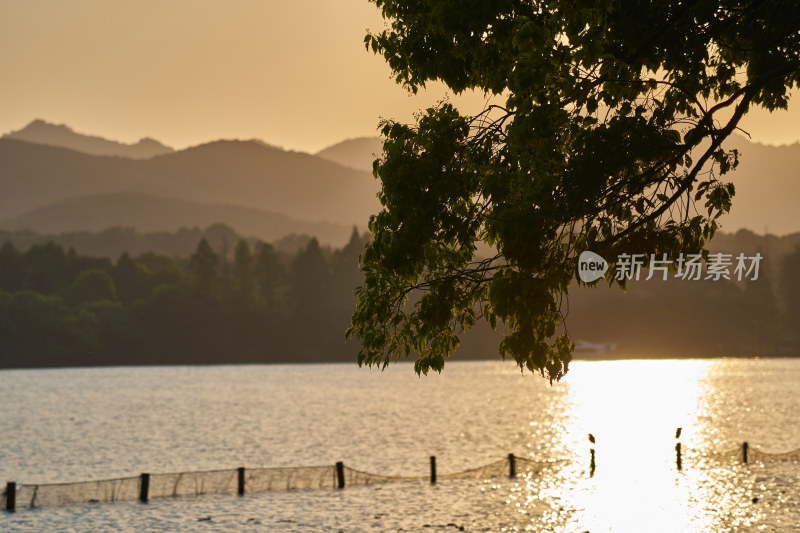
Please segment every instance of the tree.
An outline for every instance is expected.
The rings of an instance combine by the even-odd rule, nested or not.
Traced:
[[[0,289],[12,292],[21,288],[22,284],[23,271],[22,266],[22,255],[15,247],[12,242],[6,241],[0,248]]]
[[[70,276],[68,266],[72,259],[65,253],[63,248],[52,242],[30,247],[24,255],[22,263],[24,270],[22,289],[29,290],[43,294],[52,294],[72,280],[75,276]]]
[[[80,364],[97,364],[94,354],[100,349],[96,335],[96,322],[91,314],[83,310],[71,310],[58,296],[48,296],[25,290],[9,295],[0,293],[0,367],[17,367],[62,366]]]
[[[220,257],[215,253],[205,238],[198,243],[195,253],[189,258],[189,269],[199,282],[203,284],[207,284],[217,279],[220,261]]]
[[[249,246],[246,240],[240,239],[235,248],[234,253],[233,275],[237,286],[243,293],[249,296],[252,291],[254,283],[254,259]]]
[[[340,250],[334,253],[331,263],[332,277],[332,299],[335,304],[349,310],[348,315],[352,313],[352,308],[355,302],[354,294],[355,288],[362,283],[363,277],[358,267],[358,259],[364,248],[364,243],[358,229],[354,227],[348,243]]]
[[[254,264],[254,280],[259,294],[265,305],[269,308],[275,307],[279,299],[279,290],[286,280],[287,274],[273,246],[270,244],[262,242],[258,242],[255,253]]]
[[[373,0],[389,23],[385,31],[365,36],[366,47],[384,56],[398,81],[414,93],[429,81],[440,80],[457,93],[474,88],[504,101],[466,117],[445,101],[421,113],[414,125],[383,121],[384,154],[372,167],[381,182],[382,211],[369,220],[374,237],[361,257],[365,280],[348,334],[361,340],[358,364],[383,365],[416,351],[416,372],[441,371],[447,358],[459,344],[459,335],[482,318],[508,333],[498,346],[501,355],[554,381],[566,374],[574,346],[564,325],[564,304],[581,251],[591,250],[612,261],[606,281],[613,285],[614,258],[623,253],[697,253],[716,230],[718,217],[730,209],[734,188],[722,178],[737,165],[739,154],[722,146],[749,108],[786,109],[790,91],[800,79],[800,8],[795,3],[775,1],[618,1],[426,0],[411,3],[398,0]],[[481,240],[496,251],[484,259],[475,252]]]
[[[291,298],[296,315],[305,319],[318,318],[328,306],[329,300],[329,292],[331,280],[331,272],[316,238],[312,238],[304,249],[299,252],[293,261],[291,270],[292,278]]]
[[[149,279],[151,275],[145,267],[132,259],[128,253],[123,253],[119,258],[113,270],[113,277],[118,299],[128,305],[135,300],[145,298],[149,293],[151,288]]]
[[[780,271],[780,283],[781,293],[783,297],[784,331],[789,332],[792,337],[785,339],[795,349],[800,346],[800,337],[798,337],[798,324],[800,324],[800,274],[800,246],[796,246],[793,251],[783,258]]]
[[[111,275],[102,269],[91,269],[83,271],[79,274],[71,285],[65,288],[64,292],[66,301],[73,305],[78,305],[106,300],[111,301],[116,301],[116,289],[114,281]]]

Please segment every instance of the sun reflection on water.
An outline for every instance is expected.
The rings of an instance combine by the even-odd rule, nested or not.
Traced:
[[[704,396],[714,392],[706,379],[713,369],[710,361],[633,361],[576,364],[566,380],[569,391],[561,444],[566,462],[549,475],[533,474],[511,483],[506,503],[517,508],[519,515],[529,519],[523,530],[537,531],[642,532],[725,531],[738,526],[747,527],[758,522],[759,514],[752,509],[753,477],[738,475],[742,465],[709,466],[678,469],[676,462],[676,429],[681,428],[680,441],[697,446],[701,443],[709,444],[704,419],[699,411],[706,403]],[[592,473],[590,448],[596,451],[596,469]],[[589,433],[596,439],[594,444],[589,441]]]

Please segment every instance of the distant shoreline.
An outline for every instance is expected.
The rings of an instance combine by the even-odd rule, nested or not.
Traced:
[[[191,368],[257,366],[284,366],[351,365],[355,368],[359,368],[355,360],[350,361],[342,360],[332,360],[328,361],[306,361],[242,362],[196,363],[169,363],[156,364],[149,362],[122,364],[96,365],[26,366],[0,367],[0,371],[29,370],[84,369],[115,368],[138,368],[183,367]],[[639,356],[614,354],[597,357],[576,357],[571,362],[598,362],[639,360],[644,361],[652,360],[657,361],[671,360],[680,361],[688,361],[730,359],[750,359],[757,360],[798,359],[800,355],[796,356],[781,355],[771,356],[752,356],[738,355],[710,356],[689,356],[685,357],[667,356],[643,357]],[[472,358],[450,359],[445,366],[445,373],[447,364],[481,362],[494,362],[513,365],[512,361],[499,358],[486,358],[470,357]],[[413,359],[409,359],[390,364],[389,369],[393,366],[413,365]],[[362,370],[380,370],[374,367],[361,366]]]

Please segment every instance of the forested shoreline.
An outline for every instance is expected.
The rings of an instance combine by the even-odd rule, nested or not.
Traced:
[[[362,238],[355,229],[348,245],[328,253],[313,238],[294,257],[279,252],[269,243],[240,240],[227,257],[215,251],[204,238],[189,259],[147,253],[134,257],[124,253],[116,261],[82,255],[52,243],[33,245],[23,253],[7,242],[0,249],[0,367],[87,366],[93,365],[294,362],[348,359],[355,351],[343,338],[354,303],[353,288],[359,283],[358,256],[364,246]]]
[[[228,229],[218,227],[175,236],[181,240],[193,236],[200,239],[189,257],[148,252],[135,255],[124,253],[114,259],[83,254],[51,241],[34,240],[25,247],[8,240],[0,247],[0,368],[175,364],[354,362],[357,346],[343,337],[355,305],[354,289],[362,282],[357,260],[369,235],[354,230],[347,245],[338,250],[322,246],[314,238],[298,236],[273,244],[241,238]],[[759,281],[742,283],[727,281],[655,281],[630,283],[627,293],[603,288],[571,290],[567,324],[574,339],[613,345],[607,357],[798,356],[798,329],[800,318],[800,250],[792,240],[772,242],[773,251],[761,249],[766,241],[751,234],[726,235],[717,241],[724,250],[750,252],[758,248],[766,254]],[[496,358],[500,335],[482,324],[463,336],[456,358]],[[105,242],[114,233],[96,237]]]

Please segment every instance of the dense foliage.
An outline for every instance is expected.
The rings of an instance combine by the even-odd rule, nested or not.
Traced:
[[[298,253],[286,254],[267,244],[242,241],[232,247],[200,240],[190,258],[178,258],[146,253],[134,257],[124,253],[115,260],[84,256],[51,243],[18,248],[8,242],[0,247],[0,367],[73,366],[79,365],[233,363],[353,361],[358,346],[344,343],[341,334],[355,306],[354,288],[364,281],[356,263],[364,241],[354,234],[349,244],[341,250],[329,250],[310,240]],[[615,347],[611,355],[645,357],[652,356],[793,355],[800,347],[795,327],[800,319],[800,246],[800,234],[782,238],[761,238],[745,232],[734,236],[719,235],[715,241],[726,250],[762,251],[770,257],[757,282],[697,281],[631,282],[625,295],[609,288],[573,290],[570,301],[570,330],[576,338]],[[496,356],[497,336],[487,327],[477,327],[468,334],[458,352],[459,358],[487,358]]]
[[[23,253],[8,242],[0,248],[0,367],[19,367],[127,364],[158,364],[352,360],[356,348],[341,336],[356,303],[353,288],[361,282],[356,259],[363,248],[363,239],[354,231],[349,244],[340,250],[322,249],[314,238],[295,257],[276,252],[270,244],[262,243],[252,246],[242,239],[227,255],[214,250],[204,238],[188,260],[147,253],[134,258],[124,253],[117,261],[83,256],[52,243],[34,245]]]
[[[504,333],[499,354],[554,380],[566,374],[574,345],[564,325],[566,295],[574,279],[578,254],[589,249],[607,258],[636,253],[677,255],[700,251],[717,228],[717,218],[729,210],[734,189],[723,177],[737,165],[738,154],[722,146],[750,108],[786,109],[790,90],[800,82],[800,6],[779,0],[593,1],[373,0],[387,21],[386,30],[366,36],[366,47],[384,56],[399,82],[413,91],[436,79],[458,92],[469,89],[482,90],[499,102],[472,116],[464,116],[446,101],[421,113],[415,125],[384,121],[384,153],[373,169],[381,184],[382,211],[370,221],[374,239],[363,255],[365,281],[349,334],[361,340],[360,363],[383,365],[416,352],[416,371],[441,370],[464,332],[483,318]],[[479,242],[493,247],[497,253],[483,261],[476,253]],[[625,286],[613,278],[614,264],[605,280]]]

